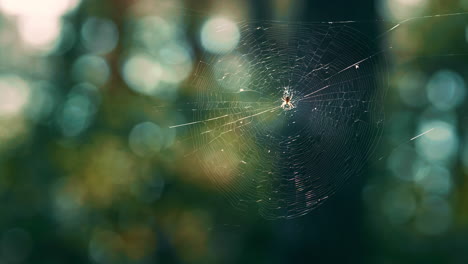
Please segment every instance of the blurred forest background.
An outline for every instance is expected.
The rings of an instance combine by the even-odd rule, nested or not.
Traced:
[[[176,146],[176,131],[166,128],[176,117],[157,109],[157,105],[175,102],[191,88],[188,81],[210,38],[203,39],[202,26],[216,16],[240,20],[262,19],[288,21],[365,21],[363,31],[376,36],[407,18],[438,14],[468,12],[468,0],[357,0],[353,1],[259,0],[192,0],[0,0],[0,263],[334,263],[468,263],[468,119],[466,97],[468,38],[468,15],[411,20],[382,38],[382,47],[393,46],[387,55],[390,79],[386,102],[386,127],[378,152],[362,174],[352,178],[342,190],[318,209],[301,218],[279,221],[266,221],[254,213],[243,214],[234,210],[193,163],[184,161],[181,148]],[[431,128],[435,131],[411,142],[411,138]]]

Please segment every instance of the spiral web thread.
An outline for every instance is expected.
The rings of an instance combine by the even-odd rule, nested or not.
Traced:
[[[238,47],[227,55],[205,55],[197,67],[193,85],[197,90],[197,97],[193,107],[193,121],[172,127],[188,126],[195,144],[196,155],[200,160],[205,173],[221,188],[235,207],[246,209],[254,205],[266,219],[292,218],[306,214],[321,204],[339,189],[348,178],[358,173],[368,159],[381,135],[383,123],[382,101],[386,85],[385,59],[373,41],[345,23],[287,24],[271,22],[243,22],[238,25],[242,34]],[[281,107],[283,100],[288,95],[294,107],[290,109]]]

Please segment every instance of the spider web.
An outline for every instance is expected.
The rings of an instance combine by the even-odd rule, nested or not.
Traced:
[[[374,149],[383,129],[383,100],[387,84],[385,56],[374,41],[346,23],[315,23],[311,24],[266,22],[242,22],[238,24],[241,34],[238,47],[227,54],[217,56],[206,54],[199,63],[195,73],[193,86],[197,91],[195,102],[190,103],[193,121],[171,127],[188,127],[194,143],[195,155],[200,161],[204,171],[224,192],[235,207],[245,209],[253,205],[258,208],[261,215],[267,219],[292,218],[303,215],[316,208],[342,187],[346,180],[360,171]],[[281,108],[285,96],[290,96],[294,108]]]

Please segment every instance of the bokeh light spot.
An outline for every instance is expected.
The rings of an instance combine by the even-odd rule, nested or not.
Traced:
[[[441,70],[443,71],[439,71],[432,76],[427,85],[427,96],[429,100],[437,109],[442,110],[450,110],[459,105],[463,102],[466,94],[465,85],[462,77],[458,74],[454,72],[446,70]]]
[[[379,6],[379,10],[381,14],[385,17],[390,18],[403,19],[420,14],[425,11],[428,4],[426,0],[380,0]]]
[[[28,117],[34,121],[39,122],[44,120],[49,117],[53,110],[55,106],[57,98],[56,97],[56,91],[52,85],[44,81],[35,83],[31,86],[31,93],[30,97],[35,99],[33,104],[29,104],[26,110]]]
[[[160,64],[147,55],[143,54],[135,54],[126,61],[123,66],[123,76],[125,81],[130,88],[136,92],[146,95],[155,95],[158,89],[158,86],[161,80],[162,70]]]
[[[180,34],[180,30],[178,29],[177,25],[173,23],[169,23],[165,20],[159,17],[155,16],[149,16],[137,20],[134,25],[134,34],[132,40],[134,44],[141,46],[145,49],[154,53],[157,53],[161,46],[170,41],[176,38]]]
[[[0,118],[8,118],[22,113],[29,101],[30,97],[30,88],[27,82],[19,77],[15,75],[2,75],[0,78]]]
[[[234,49],[237,45],[240,39],[240,33],[239,29],[235,23],[225,18],[212,18],[205,23],[202,28],[201,33],[201,42],[203,47],[208,51],[212,53],[220,54],[228,52]]]
[[[187,78],[192,70],[192,65],[193,61],[191,53],[187,45],[179,44],[181,43],[170,43],[161,49],[159,53],[161,59],[162,67],[163,74],[161,76],[164,81],[170,83],[178,83],[182,81]]]
[[[427,160],[432,161],[445,161],[454,155],[458,147],[458,138],[456,134],[455,129],[452,125],[446,122],[438,120],[432,120],[434,121],[429,121],[422,124],[419,130],[419,133],[422,133],[430,129],[434,129],[433,130],[420,138],[416,142],[416,149],[420,155],[424,156]]]
[[[19,33],[21,38],[26,45],[36,50],[41,51],[45,53],[50,52],[57,44],[62,29],[62,25],[60,20],[54,17],[49,18],[45,17],[31,17],[22,17],[19,21]]]
[[[43,0],[39,1],[23,0],[0,0],[0,9],[5,13],[10,15],[23,16],[42,16],[40,17],[54,16],[56,17],[61,16],[73,10],[80,4],[81,0]]]
[[[441,166],[435,165],[426,167],[422,167],[421,170],[424,171],[421,176],[421,177],[418,181],[418,183],[425,192],[429,194],[446,195],[451,191],[452,185],[451,172],[446,168]]]
[[[93,94],[92,90],[96,90],[98,89],[89,84],[80,84],[71,92],[63,107],[61,114],[59,118],[59,124],[64,135],[70,137],[77,136],[87,128],[88,128],[97,110],[97,105],[96,98],[93,98]]]
[[[163,130],[157,125],[151,122],[145,122],[136,125],[131,131],[129,137],[129,143],[130,147],[134,153],[142,157],[146,156],[150,156],[160,151],[164,144],[164,137]]]
[[[112,51],[117,45],[119,37],[117,26],[111,20],[102,18],[91,17],[87,18],[83,25],[81,30],[81,34],[83,41],[84,46],[91,52],[97,54],[106,54]]]
[[[79,82],[88,82],[93,84],[97,86],[101,86],[105,84],[108,80],[110,76],[110,70],[108,65],[106,61],[102,58],[98,56],[88,55],[84,55],[77,59],[73,65],[72,70],[72,74],[75,80]]]

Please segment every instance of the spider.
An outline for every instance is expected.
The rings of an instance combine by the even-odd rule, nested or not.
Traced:
[[[294,108],[294,106],[291,102],[292,98],[292,94],[291,96],[286,96],[282,98],[283,103],[281,105],[282,108],[286,110],[290,110],[290,109]]]

